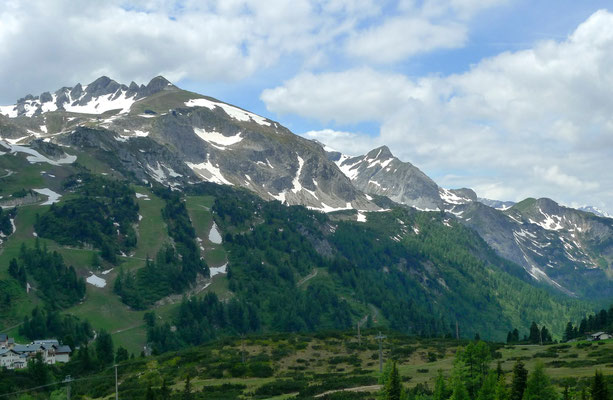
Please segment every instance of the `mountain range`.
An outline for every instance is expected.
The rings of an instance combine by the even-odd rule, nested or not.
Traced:
[[[4,207],[51,204],[71,194],[63,180],[73,172],[66,166],[85,166],[88,171],[125,180],[152,190],[158,185],[187,193],[202,182],[209,182],[233,190],[236,196],[244,190],[264,201],[276,200],[288,206],[304,206],[312,211],[325,213],[329,221],[309,228],[307,223],[294,227],[321,255],[344,254],[342,244],[329,238],[339,226],[336,221],[368,222],[369,240],[413,243],[414,237],[428,231],[429,218],[437,224],[436,237],[447,237],[440,243],[448,243],[474,231],[483,242],[471,238],[468,252],[488,265],[495,265],[501,272],[537,288],[546,288],[553,296],[584,301],[604,302],[613,295],[613,285],[610,279],[613,259],[613,219],[593,208],[575,209],[562,206],[550,199],[526,199],[517,203],[484,199],[468,188],[450,189],[442,188],[417,167],[394,156],[386,145],[359,156],[350,156],[294,134],[279,123],[216,99],[180,89],[162,77],[156,77],[146,85],[123,85],[104,76],[87,85],[77,85],[20,99],[13,105],[0,107],[0,179],[20,178],[0,192],[0,204]],[[441,271],[433,261],[420,261],[420,268],[407,271],[422,287],[442,304],[451,304],[449,291],[459,290],[452,282],[454,261],[441,256]],[[24,156],[31,165],[47,165],[51,167],[30,172],[17,170],[13,157]],[[407,257],[391,256],[381,271],[407,266]],[[232,235],[247,228],[240,224],[216,219],[218,225]],[[246,220],[252,221],[251,230],[260,223],[259,211],[255,209]],[[461,279],[485,279],[485,275],[473,271]],[[239,207],[248,208],[255,200],[246,200]],[[442,229],[446,227],[455,233],[448,238]],[[9,192],[21,186],[25,193]]]

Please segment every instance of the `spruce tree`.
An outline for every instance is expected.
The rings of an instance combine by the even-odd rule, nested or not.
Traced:
[[[517,361],[513,369],[513,375],[511,387],[510,400],[522,400],[526,386],[527,382],[528,373],[522,361]]]
[[[479,391],[477,396],[477,400],[495,400],[496,389],[497,385],[497,378],[496,373],[490,372],[484,380],[482,385]]]
[[[181,399],[184,400],[192,400],[193,398],[193,396],[191,388],[190,376],[188,375],[187,375],[184,388]]]
[[[145,400],[155,400],[155,395],[150,385],[149,385],[146,393]]]
[[[400,380],[399,373],[395,361],[392,366],[392,370],[391,370],[389,378],[386,383],[384,388],[385,396],[385,400],[400,400],[402,393],[402,388]]]
[[[446,382],[444,378],[441,370],[439,370],[435,383],[434,391],[433,396],[433,400],[446,400],[448,397],[448,391],[446,386]]]
[[[168,387],[166,378],[165,380],[164,378],[159,394],[160,392],[160,396],[159,396],[161,400],[170,400],[171,391],[170,390]]]
[[[501,375],[498,379],[495,392],[494,400],[509,400],[510,398],[510,394],[506,384],[505,379],[503,375]]]
[[[591,394],[592,400],[607,400],[609,399],[607,386],[605,382],[602,374],[600,371],[596,371],[592,382],[591,389]]]
[[[534,371],[529,376],[523,398],[523,400],[557,400],[558,398],[555,390],[548,377],[545,373],[543,364],[539,362],[535,367]]]
[[[530,343],[535,344],[540,344],[540,330],[535,322],[532,322],[531,326],[530,327],[529,339]]]
[[[468,392],[460,377],[459,376],[455,376],[453,380],[453,388],[452,394],[450,400],[470,400],[470,397]]]
[[[568,322],[566,326],[563,338],[563,341],[567,342],[568,341],[574,338],[574,335],[573,326],[572,322]]]

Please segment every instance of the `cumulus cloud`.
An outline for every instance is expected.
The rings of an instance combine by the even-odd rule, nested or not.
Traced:
[[[77,6],[69,0],[36,0],[27,2],[12,1],[4,2],[0,12],[0,94],[2,103],[9,103],[29,92],[38,93],[59,88],[59,84],[71,85],[79,81],[86,83],[104,74],[121,81],[136,80],[144,83],[159,73],[174,81],[186,78],[193,80],[237,82],[277,63],[281,58],[294,55],[306,59],[317,53],[325,54],[336,38],[341,37],[353,29],[355,24],[380,12],[380,7],[372,0],[272,0],[264,2],[255,0],[189,1],[80,1]]]
[[[352,33],[346,44],[346,50],[349,55],[362,58],[378,64],[395,62],[403,60],[410,56],[434,50],[456,48],[461,47],[468,41],[468,27],[467,22],[473,15],[481,10],[501,4],[504,0],[488,0],[484,1],[464,0],[426,0],[422,2],[409,0],[398,3],[399,16],[384,19],[380,24],[363,28]]]
[[[602,173],[613,168],[613,51],[613,14],[603,10],[593,14],[563,41],[542,41],[525,51],[505,52],[477,63],[467,73],[416,78],[364,68],[321,74],[302,73],[275,88],[265,90],[261,97],[271,112],[290,113],[329,122],[352,124],[368,121],[380,122],[380,136],[374,141],[388,144],[400,157],[415,163],[433,174],[442,185],[470,186],[487,191],[486,195],[505,195],[516,201],[527,195],[552,197],[569,204],[574,201],[594,204],[612,210],[613,205],[608,188],[613,187],[613,175]],[[451,173],[464,178],[463,183],[446,177]],[[501,190],[502,182],[513,190]]]
[[[375,137],[370,137],[366,135],[361,135],[354,132],[340,131],[329,129],[324,129],[320,130],[314,130],[306,132],[302,135],[308,138],[325,144],[328,151],[340,151],[341,148],[344,154],[351,155],[360,155],[365,153],[380,145],[379,138]]]

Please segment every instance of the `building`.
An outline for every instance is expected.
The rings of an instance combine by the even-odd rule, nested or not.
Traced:
[[[4,367],[8,369],[15,369],[26,368],[28,361],[34,359],[39,353],[46,364],[65,363],[70,360],[70,355],[72,351],[70,346],[60,344],[57,339],[37,340],[28,344],[16,344],[13,339],[4,334],[0,334],[0,367]]]
[[[604,340],[612,338],[613,336],[605,332],[597,332],[588,336],[588,340],[595,341]]]

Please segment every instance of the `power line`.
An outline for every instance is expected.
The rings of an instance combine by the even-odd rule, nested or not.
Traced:
[[[20,394],[29,392],[48,387],[68,383],[84,381],[100,379],[108,379],[108,376],[91,376],[75,379],[71,378],[67,383],[68,377],[62,381],[60,381],[39,386],[20,390],[8,393],[0,394],[0,398],[11,396],[16,394]],[[102,371],[117,367],[113,366],[109,367],[103,369]]]

